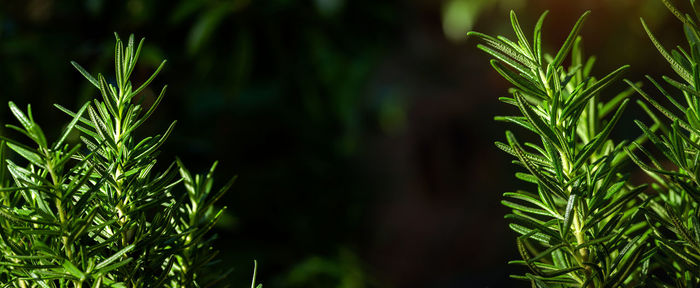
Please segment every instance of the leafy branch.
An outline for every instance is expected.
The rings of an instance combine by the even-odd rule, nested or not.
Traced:
[[[132,84],[130,77],[135,67],[143,45],[143,40],[136,44],[132,35],[125,44],[116,34],[114,83],[101,74],[94,77],[77,63],[71,63],[99,92],[101,97],[83,105],[75,112],[61,106],[55,106],[72,118],[56,141],[50,142],[34,119],[30,105],[24,111],[10,101],[9,106],[19,124],[5,126],[29,138],[30,144],[0,135],[0,232],[0,282],[6,287],[201,287],[222,286],[228,272],[212,273],[217,253],[212,247],[214,239],[209,233],[223,214],[224,208],[216,208],[215,204],[233,183],[233,179],[218,190],[213,190],[213,174],[216,163],[206,175],[192,175],[179,160],[158,173],[157,157],[159,150],[173,130],[175,121],[161,134],[138,139],[134,133],[153,113],[165,94],[165,85],[150,108],[141,105],[141,92],[152,83],[164,66],[164,60],[149,78],[139,85]],[[80,143],[69,142],[71,133],[79,135]],[[5,147],[14,152],[20,159],[9,158]]]
[[[497,147],[515,157],[514,163],[527,171],[517,173],[516,177],[534,185],[531,191],[521,190],[505,193],[502,204],[514,210],[505,217],[511,222],[509,227],[520,235],[516,242],[523,260],[511,261],[529,268],[530,273],[512,277],[529,281],[536,287],[613,287],[640,284],[645,281],[645,268],[653,251],[648,242],[650,233],[637,207],[646,200],[641,193],[646,186],[634,186],[628,182],[628,173],[621,168],[626,160],[624,150],[630,148],[627,142],[616,143],[608,137],[627,106],[632,89],[628,89],[604,101],[601,93],[617,81],[629,66],[623,66],[598,79],[590,74],[596,58],[583,58],[580,30],[589,12],[584,13],[575,24],[565,41],[553,56],[543,53],[541,38],[542,28],[547,12],[543,13],[537,22],[530,42],[523,31],[514,12],[509,15],[517,40],[474,32],[468,33],[483,43],[476,46],[496,59],[490,61],[494,70],[513,85],[509,90],[510,96],[498,98],[502,102],[517,107],[520,114],[516,116],[498,116],[496,120],[512,123],[537,136],[539,143],[519,142],[513,132],[506,131],[507,143],[496,142]],[[563,66],[567,57],[571,65]]]
[[[700,203],[700,143],[700,70],[697,65],[700,61],[700,28],[697,23],[700,17],[694,0],[689,1],[693,10],[693,15],[684,14],[668,0],[662,1],[672,14],[682,22],[689,49],[678,46],[669,53],[653,34],[642,18],[641,23],[653,44],[681,79],[680,82],[664,75],[661,82],[648,75],[646,77],[664,98],[673,105],[672,109],[667,108],[640,88],[634,87],[637,91],[656,111],[641,103],[640,105],[652,120],[654,124],[650,127],[640,121],[635,122],[661,155],[656,155],[641,145],[636,146],[641,153],[627,152],[637,165],[656,181],[653,186],[654,193],[644,211],[646,221],[653,232],[654,243],[659,252],[655,255],[653,268],[664,271],[654,278],[655,284],[670,286],[670,282],[677,287],[697,287],[700,283],[700,214],[698,207]],[[661,113],[666,119],[658,117],[656,113]],[[666,90],[669,85],[674,90]],[[661,163],[671,163],[671,167]],[[657,161],[658,156],[664,158]]]

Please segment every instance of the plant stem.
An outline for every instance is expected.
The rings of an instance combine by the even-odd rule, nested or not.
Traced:
[[[59,197],[56,198],[55,203],[59,216],[59,220],[61,225],[62,233],[62,237],[61,238],[64,246],[66,257],[71,261],[73,260],[73,256],[72,249],[68,240],[68,235],[63,231],[66,227],[67,219],[63,203],[61,199],[63,195],[59,192]],[[46,163],[46,167],[51,177],[54,186],[57,191],[60,191],[60,186],[58,177],[55,172],[52,165],[50,160]],[[50,157],[50,153],[46,150],[45,153],[46,157]]]

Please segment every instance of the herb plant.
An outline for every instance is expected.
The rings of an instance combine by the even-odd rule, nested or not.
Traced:
[[[638,144],[639,153],[628,152],[632,160],[655,181],[649,202],[643,209],[645,218],[652,230],[654,246],[660,251],[654,255],[654,265],[665,271],[668,284],[663,284],[662,279],[654,277],[654,284],[681,287],[698,287],[700,283],[700,181],[700,66],[700,28],[697,23],[700,19],[695,0],[690,1],[694,14],[684,14],[667,0],[663,2],[674,16],[682,22],[688,46],[687,48],[678,46],[669,53],[655,37],[642,19],[642,24],[649,37],[660,53],[669,63],[680,79],[663,76],[663,83],[647,75],[648,80],[657,90],[656,94],[665,98],[672,104],[672,109],[667,108],[640,88],[635,88],[657,112],[652,111],[645,105],[641,105],[654,123],[649,128],[641,121],[635,122],[660,154],[661,160],[657,160],[653,153]],[[663,166],[661,162],[673,164]],[[659,113],[665,117],[658,117]]]
[[[624,149],[629,145],[624,141],[615,143],[608,137],[628,104],[629,90],[606,98],[607,88],[617,80],[628,67],[623,66],[599,79],[590,74],[595,59],[583,57],[579,32],[588,12],[580,17],[562,46],[552,57],[542,51],[541,30],[547,12],[543,13],[535,27],[532,42],[526,37],[515,14],[511,11],[511,22],[517,37],[515,42],[501,36],[494,37],[476,32],[469,33],[483,42],[477,47],[496,58],[490,62],[496,71],[515,86],[509,90],[510,96],[499,98],[502,102],[517,107],[520,114],[516,116],[499,116],[496,120],[513,123],[534,134],[536,142],[522,142],[510,131],[506,132],[507,143],[497,142],[495,146],[516,157],[515,163],[526,170],[515,175],[532,188],[505,193],[502,203],[513,209],[513,213],[505,216],[511,221],[510,228],[522,235],[517,238],[517,246],[523,260],[512,262],[528,266],[532,273],[513,277],[531,281],[539,286],[596,287],[611,287],[642,281],[640,271],[647,250],[643,223],[636,216],[637,195],[645,188],[628,183],[628,174],[622,172],[620,167],[624,160]],[[568,57],[571,65],[563,66]]]
[[[659,97],[653,97],[638,83],[624,80],[631,88],[610,97],[606,88],[618,80],[626,65],[597,80],[590,73],[594,58],[583,59],[581,48],[581,38],[577,36],[587,12],[576,23],[570,35],[553,57],[542,53],[540,37],[544,13],[536,24],[532,44],[526,38],[513,12],[510,19],[517,38],[515,42],[501,36],[493,37],[475,32],[469,33],[483,42],[477,46],[495,58],[491,63],[494,69],[515,86],[509,90],[511,96],[499,99],[518,108],[520,115],[496,117],[496,120],[514,123],[535,135],[535,142],[520,144],[512,132],[506,132],[507,144],[498,141],[495,146],[516,157],[514,163],[523,167],[526,173],[519,172],[515,176],[531,184],[531,191],[521,190],[505,193],[503,204],[512,209],[512,214],[506,215],[512,229],[520,235],[516,240],[522,259],[511,263],[526,265],[530,272],[512,277],[529,281],[533,287],[698,287],[700,282],[700,14],[695,0],[690,0],[693,14],[684,14],[668,0],[661,0],[671,13],[682,22],[688,48],[678,47],[668,52],[642,19],[642,25],[652,42],[680,79],[662,76],[663,82],[647,76]],[[635,141],[614,143],[609,137],[635,90],[647,101],[636,102],[652,121],[651,125],[635,120],[642,134]],[[632,161],[651,178],[652,183],[635,186],[628,180],[636,165],[625,165]],[[673,108],[668,108],[658,100],[662,95]],[[568,54],[570,65],[562,66]]]
[[[76,63],[71,63],[99,91],[100,97],[83,105],[75,112],[56,104],[71,119],[57,138],[51,141],[34,120],[30,105],[24,111],[10,101],[9,106],[19,124],[5,126],[26,136],[26,140],[0,136],[0,226],[0,283],[7,287],[222,287],[227,271],[216,272],[215,258],[217,253],[211,245],[214,238],[209,233],[225,209],[213,206],[233,183],[233,178],[219,189],[214,189],[212,176],[216,163],[206,175],[192,175],[178,159],[163,169],[157,163],[158,150],[173,130],[175,121],[162,134],[139,138],[134,133],[154,112],[167,90],[164,86],[151,106],[141,105],[141,92],[149,86],[164,66],[164,60],[151,76],[140,85],[133,85],[130,77],[136,65],[143,43],[143,38],[137,45],[132,34],[125,45],[116,34],[114,82],[99,73],[96,78]],[[74,134],[80,139],[79,144],[69,140]]]

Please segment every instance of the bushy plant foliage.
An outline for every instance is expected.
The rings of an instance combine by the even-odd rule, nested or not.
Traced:
[[[174,128],[175,121],[161,134],[138,139],[134,133],[154,112],[167,90],[164,86],[151,106],[143,106],[140,94],[155,78],[164,66],[165,60],[146,81],[138,85],[132,84],[130,77],[135,67],[144,41],[135,44],[133,34],[125,43],[116,35],[115,54],[115,73],[113,83],[101,74],[94,77],[74,61],[75,68],[99,91],[100,97],[83,105],[75,111],[56,105],[71,118],[57,139],[48,139],[34,119],[30,105],[24,111],[10,101],[9,106],[19,124],[6,126],[29,139],[17,139],[1,136],[0,152],[0,283],[7,287],[224,287],[227,283],[220,282],[227,276],[227,271],[217,271],[214,260],[217,253],[211,245],[214,239],[209,233],[225,209],[213,206],[232,184],[233,179],[218,189],[214,188],[212,175],[216,164],[204,175],[192,175],[179,160],[164,167],[156,164],[159,150]],[[67,140],[77,135],[79,143]]]
[[[504,37],[493,37],[475,32],[469,33],[483,42],[478,47],[496,58],[490,62],[494,69],[515,86],[509,90],[511,97],[501,97],[501,101],[518,108],[520,115],[496,117],[496,120],[513,123],[536,135],[537,143],[520,142],[511,131],[506,132],[507,143],[496,142],[497,147],[516,157],[515,163],[526,169],[516,174],[519,179],[532,184],[531,188],[505,193],[503,204],[513,209],[513,213],[506,216],[511,222],[510,227],[521,235],[517,239],[517,246],[523,260],[512,262],[528,266],[533,274],[514,277],[540,283],[555,283],[566,286],[615,286],[629,280],[639,281],[641,261],[646,258],[646,235],[640,226],[636,208],[637,196],[645,187],[630,185],[628,175],[619,170],[628,142],[615,143],[608,138],[628,103],[629,92],[625,91],[613,97],[604,97],[605,89],[617,80],[628,67],[622,67],[599,79],[590,74],[595,58],[584,58],[579,33],[587,13],[578,20],[565,42],[553,57],[542,52],[541,30],[546,14],[542,15],[536,25],[532,42],[525,37],[515,13],[511,12],[511,21],[517,36],[516,43]],[[563,66],[568,56],[571,65]]]
[[[663,81],[658,81],[653,77],[647,76],[648,81],[656,88],[656,98],[637,87],[638,92],[657,112],[648,109],[646,105],[642,106],[653,122],[650,128],[640,120],[635,122],[659,153],[654,154],[638,144],[639,153],[628,152],[632,160],[655,180],[649,203],[642,209],[653,239],[653,245],[658,251],[654,256],[654,265],[664,270],[675,287],[698,287],[700,283],[700,180],[700,103],[700,29],[698,23],[700,17],[694,0],[690,2],[693,11],[692,15],[682,13],[667,0],[663,2],[672,13],[683,25],[688,47],[678,46],[669,53],[655,37],[642,19],[642,24],[649,37],[662,56],[667,60],[680,79],[662,76]],[[657,98],[666,99],[672,108],[661,105]],[[661,166],[661,162],[673,164]]]
[[[615,94],[608,88],[620,79],[624,66],[600,78],[591,75],[594,58],[583,58],[579,33],[587,12],[577,22],[562,46],[551,56],[543,52],[540,38],[545,12],[535,26],[532,41],[526,37],[515,14],[511,12],[511,22],[517,38],[495,37],[475,32],[469,34],[483,42],[477,46],[495,58],[491,62],[493,68],[514,86],[501,101],[518,108],[519,114],[515,116],[498,116],[496,120],[512,123],[535,135],[535,142],[522,142],[511,132],[506,132],[507,143],[497,142],[495,146],[515,157],[514,163],[524,168],[515,175],[526,183],[521,190],[505,193],[502,203],[513,210],[507,216],[510,228],[519,234],[516,240],[522,259],[510,263],[526,266],[531,272],[511,277],[528,281],[535,287],[698,287],[700,280],[700,53],[700,15],[694,0],[689,1],[694,13],[684,14],[667,0],[662,1],[682,23],[689,47],[678,46],[669,53],[655,37],[642,19],[642,24],[653,44],[670,64],[681,80],[663,76],[661,82],[648,75],[648,81],[672,106],[668,108],[641,88],[641,84],[625,80],[631,89]],[[635,90],[647,101],[636,101],[652,121],[651,126],[635,120],[641,131],[641,136],[633,141],[614,142],[609,138]],[[633,185],[628,176],[638,167],[649,175],[653,183]],[[650,151],[648,146],[654,146],[656,151]]]

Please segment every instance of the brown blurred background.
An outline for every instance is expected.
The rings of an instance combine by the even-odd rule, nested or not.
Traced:
[[[171,119],[179,119],[178,127],[162,153],[162,166],[178,155],[195,170],[203,171],[213,160],[221,160],[218,180],[237,173],[240,179],[222,202],[230,209],[218,228],[221,264],[235,268],[230,281],[243,288],[249,280],[253,258],[260,262],[259,279],[268,287],[510,287],[527,285],[509,280],[508,274],[521,272],[506,262],[517,257],[513,236],[502,217],[508,211],[499,204],[502,193],[519,188],[509,157],[495,148],[492,142],[503,139],[504,130],[514,128],[493,121],[493,116],[516,112],[497,101],[509,87],[488,65],[488,59],[465,35],[470,30],[513,37],[507,11],[515,9],[524,28],[530,31],[541,11],[551,10],[544,29],[545,47],[550,53],[564,40],[577,17],[586,10],[593,10],[583,30],[586,51],[597,56],[595,74],[600,76],[624,64],[633,65],[626,78],[639,81],[644,74],[669,74],[670,70],[645,36],[638,19],[643,16],[667,47],[682,43],[682,29],[658,0],[410,0],[406,1],[340,0],[202,0],[109,1],[105,0],[7,0],[0,3],[0,98],[21,103],[32,103],[45,130],[55,130],[68,119],[50,105],[54,102],[74,108],[97,94],[71,67],[68,60],[76,60],[90,71],[111,74],[112,32],[148,37],[135,79],[138,83],[165,57],[169,62],[154,87],[169,83],[168,96],[152,122],[141,130],[144,135],[163,131]],[[628,139],[640,134],[630,120],[643,114],[628,108],[628,119],[614,132],[616,137]],[[0,119],[8,121],[7,109],[0,109]],[[154,92],[146,91],[147,101]]]

